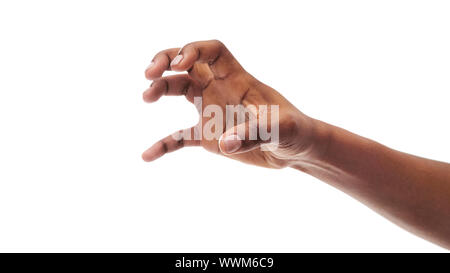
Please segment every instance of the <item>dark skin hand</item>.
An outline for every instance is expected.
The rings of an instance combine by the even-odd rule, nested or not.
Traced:
[[[225,111],[226,105],[279,105],[279,143],[278,148],[268,151],[259,149],[269,141],[261,139],[248,140],[250,125],[248,120],[220,132],[217,139],[202,139],[198,140],[182,138],[184,131],[194,132],[198,126],[216,117],[201,117],[198,124],[192,127],[178,132],[178,139],[170,136],[160,140],[141,155],[145,161],[153,161],[168,152],[174,151],[186,146],[202,146],[207,150],[247,163],[270,168],[291,167],[312,175],[347,193],[407,230],[444,247],[450,248],[450,164],[417,157],[391,149],[373,141],[307,116],[301,112],[274,89],[260,82],[248,73],[242,67],[222,43],[218,41],[201,41],[188,44],[181,48],[168,49],[160,52],[155,56],[151,65],[146,69],[145,76],[154,82],[144,93],[143,97],[146,102],[154,102],[164,95],[184,95],[189,102],[194,102],[194,97],[202,97],[202,110],[209,105],[218,105]],[[186,71],[189,73],[162,77],[165,70]],[[258,112],[254,115],[259,119]]]

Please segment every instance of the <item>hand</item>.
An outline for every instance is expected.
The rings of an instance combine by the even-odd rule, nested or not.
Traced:
[[[289,166],[312,175],[343,191],[366,204],[401,226],[420,236],[446,247],[450,249],[450,164],[426,159],[399,152],[345,130],[308,117],[298,110],[275,90],[257,80],[244,70],[222,43],[215,41],[203,41],[189,44],[180,49],[170,49],[159,52],[145,73],[146,77],[155,81],[144,93],[144,101],[154,102],[164,95],[185,95],[190,102],[195,102],[195,97],[202,99],[199,123],[194,127],[180,131],[159,141],[142,154],[145,161],[152,161],[167,153],[185,146],[201,146],[210,151],[248,163],[271,168],[279,168]],[[258,133],[256,138],[250,137],[255,130],[265,127],[270,122],[263,122],[265,112],[260,110],[266,105],[279,106],[279,116],[274,124],[271,115],[270,132],[278,128],[279,136],[277,148],[269,150],[260,149],[273,142],[273,139],[264,138]],[[236,105],[242,105],[250,109],[243,119],[231,118],[234,125],[228,128],[227,107]],[[214,138],[193,138],[186,137],[200,131],[212,122],[214,123]],[[189,73],[165,77],[161,77],[165,70],[187,71]],[[208,109],[211,105],[220,110],[220,114],[209,115]],[[251,122],[256,119],[256,124]]]
[[[214,40],[208,41],[193,42],[183,47],[164,50],[156,54],[152,62],[145,72],[145,77],[153,81],[152,85],[142,94],[145,102],[154,102],[164,95],[184,95],[192,104],[195,97],[201,97],[202,101],[199,123],[191,128],[182,130],[161,140],[144,152],[142,156],[145,161],[153,161],[166,153],[174,151],[186,146],[203,146],[206,150],[224,155],[234,159],[264,167],[281,168],[290,165],[294,160],[311,152],[313,148],[314,120],[303,114],[280,94],[270,87],[260,82],[243,69],[238,62],[221,42]],[[250,129],[257,129],[248,116],[239,122],[238,118],[233,118],[236,126],[228,129],[224,124],[214,139],[197,139],[184,137],[187,133],[192,136],[200,130],[212,119],[218,119],[219,124],[226,120],[226,105],[241,105],[248,107],[255,106],[257,110],[249,111],[258,122],[256,126],[260,126],[261,105],[279,105],[279,119],[274,123],[279,130],[279,142],[276,149],[267,150],[259,149],[262,145],[270,144],[270,140],[265,140],[258,135],[256,139],[250,140]],[[206,107],[212,105],[218,105],[223,111],[223,116],[215,116],[201,115]],[[188,73],[162,77],[165,70],[182,71],[187,71]]]

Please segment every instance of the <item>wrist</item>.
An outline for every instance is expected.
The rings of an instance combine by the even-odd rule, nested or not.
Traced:
[[[302,148],[297,150],[288,161],[288,165],[294,168],[304,169],[304,165],[314,165],[322,161],[325,156],[330,145],[331,138],[333,129],[333,126],[319,120],[314,119],[308,117],[308,134],[297,134],[298,139],[296,141],[299,143],[303,143]],[[304,123],[306,121],[302,120],[300,121]]]

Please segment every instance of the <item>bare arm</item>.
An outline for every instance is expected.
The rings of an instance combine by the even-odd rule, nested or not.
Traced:
[[[317,146],[321,146],[320,152],[294,160],[291,164],[295,168],[312,175],[347,193],[373,209],[393,222],[409,231],[444,247],[450,248],[450,164],[418,157],[391,149],[376,142],[317,120]]]
[[[258,81],[245,70],[222,43],[218,41],[202,41],[189,44],[183,47],[164,50],[157,54],[145,72],[146,77],[154,82],[143,94],[145,102],[156,102],[161,96],[168,95],[185,96],[189,102],[194,103],[201,98],[201,105],[196,105],[200,115],[199,122],[191,128],[181,130],[160,140],[142,154],[144,161],[152,161],[166,154],[187,146],[201,146],[211,152],[247,163],[270,168],[292,167],[314,176],[349,194],[397,224],[412,232],[444,247],[450,248],[450,164],[421,158],[393,150],[375,142],[342,129],[311,118],[301,112],[274,89]],[[231,120],[233,124],[229,126],[226,111],[228,107],[242,105],[247,111],[242,119],[232,116]],[[265,126],[272,132],[277,131],[276,146],[269,146],[275,143],[274,139],[262,137],[260,129]],[[165,70],[186,71],[189,73],[169,76],[162,76]],[[264,120],[265,113],[271,117]],[[275,111],[278,115],[272,116]],[[264,106],[277,106],[271,108]]]

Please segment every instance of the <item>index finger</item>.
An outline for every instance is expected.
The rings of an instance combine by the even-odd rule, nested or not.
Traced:
[[[170,65],[172,70],[177,71],[189,71],[196,62],[207,63],[209,66],[215,78],[224,78],[234,72],[244,70],[231,53],[225,46],[223,43],[217,40],[211,40],[209,41],[201,41],[190,43],[184,46],[180,51],[173,59]]]
[[[164,50],[156,54],[150,65],[147,68],[145,72],[146,78],[151,79],[160,78],[165,70],[186,71],[190,72],[196,62],[207,63],[211,71],[216,79],[224,79],[233,72],[242,71],[242,67],[223,43],[217,40],[211,40],[209,41],[201,41],[190,43],[181,48],[175,48]]]

